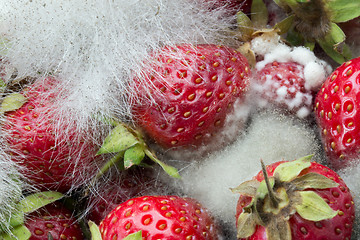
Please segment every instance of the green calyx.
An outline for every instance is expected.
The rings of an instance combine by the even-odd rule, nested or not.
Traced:
[[[328,56],[330,56],[335,61],[340,64],[352,58],[349,48],[345,43],[346,36],[342,30],[337,24],[339,23],[346,22],[360,16],[360,1],[334,0],[276,0],[275,2],[287,12],[289,16],[293,16],[294,20],[292,26],[287,33],[287,41],[293,45],[302,45],[306,46],[318,44]]]
[[[143,139],[140,133],[134,129],[114,119],[107,120],[107,122],[111,123],[114,127],[107,137],[105,139],[102,146],[97,153],[98,155],[103,154],[115,153],[115,156],[110,159],[100,170],[94,181],[107,171],[110,167],[114,165],[118,165],[120,169],[127,169],[133,166],[138,165],[144,165],[143,160],[146,156],[154,162],[161,166],[164,171],[169,175],[175,178],[181,178],[176,168],[170,166],[159,160],[153,152],[149,148]]]
[[[274,2],[284,10],[288,17],[275,24],[272,28],[268,28],[268,12],[265,5],[262,0],[254,0],[252,4],[252,12],[251,19],[245,14],[240,11],[237,15],[237,24],[238,22],[237,37],[243,42],[247,42],[257,36],[253,34],[258,31],[275,30],[277,34],[286,38],[287,43],[294,46],[305,46],[312,50],[314,49],[316,45],[320,46],[325,53],[336,62],[340,64],[352,58],[349,47],[345,42],[346,36],[338,24],[351,20],[360,16],[360,1],[336,0],[274,0]]]
[[[41,192],[35,193],[25,197],[18,202],[9,221],[10,225],[9,231],[0,231],[0,239],[9,240],[28,240],[31,236],[31,234],[24,224],[25,219],[25,215],[35,211],[49,204],[59,200],[65,196],[61,193],[52,191],[48,191],[46,192]]]
[[[253,180],[245,182],[237,187],[232,189],[233,192],[252,197],[252,201],[248,205],[244,207],[242,212],[237,219],[238,238],[246,238],[254,234],[257,225],[265,226],[268,239],[278,239],[291,240],[291,232],[289,222],[291,216],[297,213],[303,218],[310,221],[319,221],[335,217],[339,212],[334,210],[317,193],[308,189],[325,189],[339,186],[338,184],[330,179],[320,174],[312,172],[308,173],[302,172],[311,166],[311,160],[312,156],[307,156],[293,161],[282,163],[276,168],[272,177],[268,177],[265,167],[262,162],[263,168],[264,180],[260,182]]]

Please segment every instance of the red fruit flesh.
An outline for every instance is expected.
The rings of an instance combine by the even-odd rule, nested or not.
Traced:
[[[193,199],[186,198],[182,198],[175,196],[145,196],[132,199],[120,205],[107,216],[99,226],[103,240],[122,239],[128,235],[142,230],[142,235],[144,240],[154,240],[158,239],[169,240],[185,240],[189,239],[206,240],[214,240],[218,238],[213,220],[208,214],[207,210],[201,207],[199,203]]]
[[[360,58],[357,58],[343,64],[334,71],[327,79],[324,83],[315,100],[315,109],[316,119],[321,132],[322,139],[329,162],[333,168],[340,169],[350,165],[359,155],[360,145],[360,123],[358,119],[360,119],[360,68]]]
[[[55,204],[50,205],[46,206],[35,212],[28,215],[26,220],[25,225],[31,232],[31,236],[29,240],[46,240],[50,239],[49,234],[54,238],[51,239],[58,240],[63,239],[80,240],[85,239],[81,229],[75,218],[73,217],[73,213],[69,210],[65,208]]]
[[[80,173],[94,161],[96,152],[96,147],[94,143],[86,139],[84,134],[82,135],[74,129],[63,133],[67,126],[58,127],[59,123],[64,124],[64,122],[55,119],[53,110],[54,106],[54,100],[58,94],[50,90],[56,85],[56,80],[52,78],[48,78],[43,82],[35,83],[29,90],[24,93],[28,100],[21,108],[6,114],[6,121],[3,128],[6,134],[6,139],[9,144],[9,151],[12,156],[12,159],[20,165],[22,173],[32,182],[37,184],[37,187],[44,189],[51,189],[63,192],[69,190],[76,180]]]
[[[133,111],[137,124],[152,138],[160,145],[165,148],[195,145],[199,145],[210,139],[212,135],[221,130],[228,113],[233,110],[232,104],[238,99],[242,99],[248,87],[249,66],[245,57],[234,50],[226,47],[211,45],[182,45],[175,48],[169,47],[164,48],[160,53],[154,53],[152,57],[155,61],[150,64],[149,69],[144,70],[145,79],[135,78],[135,88],[139,90],[138,97],[141,101],[134,106]],[[144,96],[150,96],[147,100]]]
[[[337,187],[326,189],[308,189],[306,190],[314,191],[324,199],[332,209],[339,210],[338,215],[331,219],[315,222],[303,219],[297,212],[289,218],[292,235],[292,239],[301,240],[308,240],[325,239],[329,240],[350,239],[351,237],[352,228],[355,216],[355,209],[353,200],[350,191],[343,180],[339,176],[336,172],[316,162],[312,162],[310,168],[303,170],[300,174],[300,176],[310,172],[318,173],[327,177],[339,184]],[[237,206],[236,213],[237,218],[243,210],[243,208],[251,202],[251,197],[244,196],[240,196]],[[256,240],[267,239],[266,234],[265,227],[261,226],[258,226],[254,235],[249,238],[251,240]],[[277,162],[266,167],[267,172],[269,177],[273,176],[273,174],[277,166],[284,162]],[[263,173],[261,171],[253,178],[260,182],[264,179]]]

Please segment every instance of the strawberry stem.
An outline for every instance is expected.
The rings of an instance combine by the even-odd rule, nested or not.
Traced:
[[[261,162],[262,170],[264,177],[265,182],[269,193],[269,197],[273,208],[277,208],[279,205],[279,201],[277,197],[276,197],[274,192],[270,184],[268,176],[266,169],[266,167],[262,159],[260,160]]]

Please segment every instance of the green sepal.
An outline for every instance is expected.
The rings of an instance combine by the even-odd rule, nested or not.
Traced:
[[[305,40],[303,36],[292,28],[287,32],[286,39],[286,41],[291,44],[289,45],[295,46],[300,46],[304,45]]]
[[[335,61],[340,64],[341,64],[346,61],[351,59],[351,53],[348,49],[347,45],[344,42],[346,37],[344,33],[340,27],[334,23],[331,23],[331,29],[325,37],[321,39],[317,39],[318,44],[319,44],[326,54],[327,54]]]
[[[1,104],[0,108],[0,112],[3,113],[16,110],[20,108],[27,100],[26,97],[19,93],[13,93],[7,96],[6,96]]]
[[[20,201],[16,208],[19,212],[28,213],[34,212],[38,209],[63,198],[65,196],[61,193],[52,191],[49,191],[45,192],[41,192],[32,194],[26,197]]]
[[[181,178],[181,177],[177,169],[176,168],[166,164],[158,159],[150,150],[146,149],[145,148],[145,153],[150,159],[156,163],[170,176],[176,178]]]
[[[315,189],[325,189],[335,187],[337,187],[339,184],[323,175],[316,173],[312,172],[296,178],[292,181],[291,180],[291,184],[295,186],[297,190],[303,190],[312,188]]]
[[[331,21],[337,23],[341,22],[345,22],[360,16],[360,1],[339,0],[330,0],[332,1],[327,1],[328,8],[330,9],[331,13]]]
[[[124,166],[126,169],[129,168],[134,165],[139,165],[145,157],[144,146],[140,144],[135,144],[135,145],[126,150],[124,156]]]
[[[266,184],[266,181],[264,180],[259,184],[259,188],[258,186],[256,194],[256,199],[264,199],[269,192],[268,188]],[[270,177],[269,180],[270,188],[273,188],[275,184],[275,179],[272,177]]]
[[[251,11],[252,15],[251,14],[251,19],[255,27],[261,28],[266,26],[268,22],[268,11],[266,6],[263,0],[253,0],[252,3],[251,7]]]
[[[24,224],[25,216],[24,212],[16,210],[14,211],[16,212],[13,212],[9,221],[9,225],[12,227],[14,227]]]
[[[307,220],[314,221],[319,221],[328,219],[332,219],[334,217],[338,214],[338,211],[334,211],[325,201],[323,198],[316,193],[312,191],[300,191],[299,193],[301,197],[301,203],[294,206],[298,214],[303,218]]]
[[[238,29],[241,35],[240,37],[242,41],[246,42],[247,41],[251,40],[252,36],[253,33],[255,29],[253,24],[249,17],[244,13],[241,11],[239,11],[236,16],[237,18],[237,23]]]
[[[90,221],[88,223],[91,234],[91,239],[94,240],[102,240],[101,234],[99,228],[94,222]]]
[[[250,212],[242,212],[239,216],[237,220],[237,239],[241,239],[246,238],[252,236],[255,232],[256,231],[257,219],[256,215]]]
[[[242,183],[238,186],[230,189],[233,193],[238,193],[242,195],[251,197],[255,197],[257,190],[260,184],[260,182],[256,180],[250,180]]]
[[[138,232],[131,234],[121,240],[142,240],[142,231],[138,231]]]
[[[315,41],[305,41],[304,43],[304,47],[308,48],[311,52],[312,51],[315,49],[315,43],[316,45]]]
[[[313,156],[314,155],[310,155],[298,159],[293,161],[287,162],[281,164],[275,169],[274,174],[275,177],[279,178],[280,181],[285,182],[289,182],[294,179],[305,169],[310,167],[311,165],[311,161],[310,161]]]
[[[126,126],[120,123],[110,132],[110,133],[105,139],[103,144],[97,153],[97,155],[98,155],[106,153],[115,153],[123,151],[133,146],[138,143],[139,143],[139,141],[135,135],[131,132],[129,130]]]
[[[274,29],[278,29],[279,31],[279,33],[277,34],[281,35],[287,33],[291,28],[294,22],[295,17],[294,15],[290,15],[281,21],[275,24]]]
[[[23,225],[18,225],[20,226],[17,226],[12,229],[11,228],[11,233],[4,233],[0,234],[0,239],[3,240],[27,240],[31,237],[31,233],[27,227]]]

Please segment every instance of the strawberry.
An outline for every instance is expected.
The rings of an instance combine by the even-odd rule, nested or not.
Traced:
[[[95,193],[92,193],[89,197],[88,205],[90,209],[88,219],[98,224],[114,209],[120,204],[132,198],[146,194],[147,195],[152,195],[160,191],[164,190],[162,185],[155,180],[149,173],[151,173],[149,169],[131,168],[126,171],[121,172],[111,176],[110,179],[104,180],[105,187],[99,186],[99,191]]]
[[[321,132],[321,136],[329,162],[333,168],[340,169],[351,164],[359,155],[360,145],[359,146],[360,139],[358,121],[360,114],[359,109],[360,105],[359,101],[360,87],[359,77],[360,71],[360,58],[356,58],[339,66],[327,79],[318,93],[315,100],[315,113],[318,126]]]
[[[295,114],[300,118],[308,117],[312,111],[315,92],[325,80],[328,71],[326,63],[317,59],[313,53],[304,48],[298,48],[292,49],[280,44],[274,50],[264,55],[264,60],[258,62],[253,76],[252,89],[256,97],[257,104],[262,107],[269,105]]]
[[[44,79],[40,79],[31,86],[27,90],[23,91],[26,101],[21,107],[13,111],[7,112],[5,122],[2,128],[7,141],[9,145],[8,151],[11,155],[13,160],[20,165],[20,169],[24,176],[41,188],[55,189],[62,192],[69,190],[77,181],[84,168],[87,168],[90,173],[89,164],[95,161],[96,145],[85,137],[87,133],[81,133],[73,128],[63,133],[67,127],[63,121],[59,121],[54,117],[55,101],[59,94],[54,88],[58,82],[54,77],[48,77]]]
[[[170,240],[176,239],[183,240],[189,239],[208,240],[218,239],[215,225],[207,210],[202,207],[196,200],[188,198],[183,198],[176,196],[145,196],[131,199],[121,204],[110,213],[101,223],[99,227],[103,240],[122,239],[131,234],[141,231],[143,239],[148,240],[153,240],[157,239]]]
[[[248,78],[250,71],[246,58],[236,51],[228,47],[211,45],[196,45],[185,44],[174,47],[166,46],[161,51],[152,53],[151,60],[144,69],[142,73],[143,78],[135,78],[133,87],[138,90],[137,101],[133,108],[133,113],[137,125],[164,148],[199,145],[210,140],[213,135],[221,130],[225,123],[226,117],[234,108],[233,106],[236,100],[242,101],[248,88]]]
[[[309,161],[312,156],[308,156],[290,162],[282,161],[274,163],[266,167],[263,164],[263,171],[257,174],[253,180],[245,182],[233,190],[241,194],[238,201],[236,214],[239,239],[298,239],[307,239],[311,240],[320,239],[327,239],[331,240],[344,239],[350,239],[355,215],[355,211],[353,199],[349,189],[337,173],[326,167],[318,163]]]
[[[275,61],[268,64],[257,73],[257,79],[260,81],[257,89],[263,92],[262,97],[267,100],[272,104],[298,114],[300,116],[308,116],[311,111],[312,103],[312,92],[305,89],[305,82],[303,74],[303,66],[294,62],[279,62]]]
[[[29,240],[38,240],[59,239],[63,239],[80,240],[85,239],[79,224],[78,224],[71,211],[65,208],[58,203],[54,203],[46,206],[28,215],[25,221],[25,225],[31,233]]]

